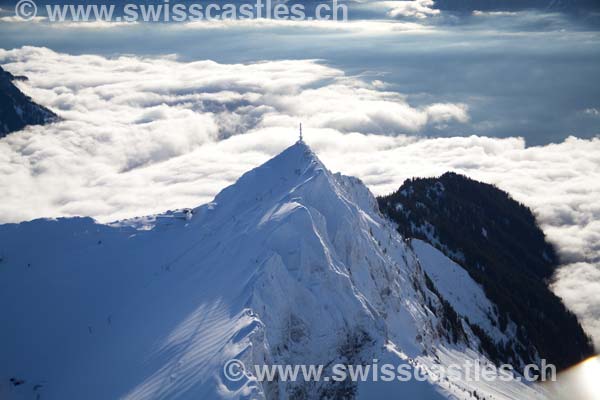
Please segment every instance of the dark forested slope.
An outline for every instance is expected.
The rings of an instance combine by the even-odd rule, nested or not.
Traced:
[[[530,209],[514,200],[506,193],[492,185],[482,183],[454,173],[447,173],[438,178],[414,179],[405,181],[396,193],[378,198],[380,210],[398,224],[398,229],[405,237],[422,239],[437,247],[461,265],[484,289],[488,297],[498,306],[501,328],[506,330],[508,321],[512,320],[518,327],[517,335],[523,346],[517,350],[504,348],[490,339],[482,336],[482,345],[488,354],[497,361],[509,361],[514,350],[525,360],[535,361],[535,348],[541,357],[561,368],[568,367],[594,352],[591,343],[577,319],[548,287],[547,283],[559,263],[552,245],[547,242]]]
[[[54,121],[58,118],[52,111],[34,102],[14,85],[14,80],[24,80],[28,78],[18,76],[16,77],[7,71],[0,67],[0,138],[12,132],[20,130],[29,125],[40,125]]]

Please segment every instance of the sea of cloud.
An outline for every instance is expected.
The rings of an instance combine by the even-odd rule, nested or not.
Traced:
[[[30,127],[0,140],[0,190],[4,194],[0,209],[0,222],[15,222],[41,217],[87,215],[106,221],[203,204],[247,170],[268,159],[296,140],[296,125],[303,121],[306,140],[330,169],[361,178],[377,195],[394,191],[408,177],[438,175],[451,170],[497,185],[534,210],[548,237],[557,246],[565,265],[558,273],[553,288],[582,319],[586,328],[600,345],[600,235],[600,139],[569,138],[561,143],[527,148],[523,138],[456,137],[427,139],[418,135],[424,130],[437,125],[466,123],[470,119],[468,107],[460,103],[435,103],[413,106],[403,94],[389,90],[385,82],[354,77],[316,60],[286,60],[239,64],[221,64],[211,61],[185,62],[172,56],[159,57],[68,55],[43,48],[27,47],[0,51],[0,62],[10,72],[31,78],[19,86],[36,101],[58,113],[64,120],[45,127]]]

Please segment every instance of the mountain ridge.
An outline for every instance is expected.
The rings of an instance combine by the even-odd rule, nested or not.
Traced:
[[[0,332],[7,362],[0,365],[0,381],[26,382],[0,394],[10,399],[23,397],[39,384],[42,398],[57,399],[75,397],[85,392],[89,399],[211,398],[374,398],[386,392],[425,399],[458,398],[493,398],[499,399],[546,398],[542,389],[517,382],[485,383],[442,379],[435,366],[488,361],[468,320],[496,339],[508,342],[511,334],[498,330],[492,304],[481,288],[451,260],[425,242],[410,244],[396,232],[395,225],[380,214],[376,199],[359,179],[331,173],[305,143],[298,142],[261,166],[250,171],[215,197],[214,201],[190,210],[102,225],[88,218],[44,220],[0,226],[0,301],[7,305],[0,322],[12,329]],[[367,364],[375,359],[428,371],[428,381],[393,382],[388,386],[373,382],[260,382],[250,372],[234,383],[223,376],[224,365],[233,358],[248,365]],[[461,334],[455,337],[448,326],[454,324]]]

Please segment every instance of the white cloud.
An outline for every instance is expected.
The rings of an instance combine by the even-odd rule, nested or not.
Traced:
[[[419,23],[408,21],[395,21],[382,19],[376,20],[349,20],[345,21],[341,20],[285,20],[267,19],[263,18],[261,19],[245,19],[205,20],[188,22],[169,26],[170,29],[179,30],[211,30],[234,29],[254,29],[258,30],[271,29],[282,29],[289,30],[293,29],[304,30],[309,29],[314,33],[320,31],[333,31],[363,34],[417,33],[433,33],[435,30],[431,27]]]
[[[48,21],[49,26],[60,29],[62,28],[93,29],[112,29],[118,27],[127,27],[134,26],[139,23],[135,21],[130,22],[122,21],[89,20],[91,21],[80,22],[70,21],[55,22]]]
[[[434,27],[411,20],[391,20],[382,15],[381,19],[361,20],[343,20],[343,16],[339,13],[338,20],[305,19],[300,20],[264,18],[250,19],[226,19],[202,20],[168,24],[160,27],[166,32],[226,30],[267,30],[291,32],[295,30],[305,33],[308,28],[314,34],[320,32],[337,32],[361,35],[384,34],[421,34],[436,33]],[[56,30],[118,30],[122,32],[147,24],[140,21],[114,21],[94,20],[82,22],[70,21],[50,21],[47,17],[37,16],[29,20],[11,15],[0,17],[0,21],[6,24],[21,24],[25,22],[33,22],[43,25],[39,29],[47,27]],[[372,6],[376,9],[393,10],[395,2],[376,2],[368,4],[367,9]],[[392,10],[386,15],[395,18],[400,15],[392,15]],[[435,15],[438,10],[433,10]]]
[[[360,80],[345,76],[342,71],[308,60],[265,62],[250,64],[219,64],[211,61],[181,62],[172,57],[154,58],[120,57],[111,59],[92,55],[70,56],[42,48],[25,47],[17,50],[0,50],[0,61],[12,72],[30,77],[29,81],[19,83],[25,92],[63,117],[64,121],[45,127],[31,127],[0,142],[0,155],[5,161],[0,179],[0,187],[13,195],[0,209],[0,221],[12,221],[41,216],[83,214],[109,218],[138,212],[140,204],[133,196],[129,206],[121,202],[113,208],[108,206],[114,193],[107,189],[105,202],[97,192],[102,184],[111,186],[127,172],[188,154],[206,145],[236,134],[284,126],[296,126],[299,120],[314,128],[392,134],[401,132],[414,133],[441,122],[465,121],[466,109],[460,104],[436,104],[414,108],[399,93],[383,91]],[[32,203],[30,193],[37,193],[38,200]]]
[[[246,64],[219,64],[211,61],[181,62],[172,56],[159,58],[71,56],[44,49],[28,47],[9,51],[0,50],[0,61],[13,73],[30,76],[29,82],[20,82],[24,91],[65,118],[63,122],[43,127],[31,127],[0,140],[0,190],[3,194],[0,215],[2,223],[44,216],[90,215],[105,221],[204,203],[247,170],[268,159],[295,141],[297,122],[304,121],[306,140],[332,170],[360,177],[377,195],[392,192],[408,177],[440,175],[450,169],[497,185],[534,209],[549,238],[558,245],[563,259],[572,265],[562,268],[553,287],[582,318],[586,327],[599,340],[599,297],[588,294],[600,280],[600,139],[586,140],[570,138],[562,143],[527,148],[522,138],[453,137],[428,139],[407,135],[448,123],[469,121],[468,109],[462,104],[431,104],[420,107],[411,106],[403,95],[387,90],[384,81],[368,83],[311,60],[295,60]],[[577,291],[578,284],[587,289]]]
[[[597,300],[600,292],[600,262],[593,263],[579,262],[563,266],[558,272],[552,287],[556,294],[566,300],[572,311],[583,318],[584,325],[588,332],[594,335],[596,349],[600,349],[600,301]]]
[[[433,8],[436,3],[432,0],[414,0],[412,1],[385,1],[373,3],[376,5],[380,5],[389,9],[387,13],[391,18],[411,17],[420,19],[424,19],[431,16],[440,14],[440,10]]]
[[[519,12],[503,11],[486,11],[474,10],[472,13],[473,16],[493,17],[504,16],[515,16],[519,15]]]
[[[38,23],[47,20],[47,18],[46,17],[38,16],[33,17],[30,19],[24,19],[18,16],[14,15],[8,15],[10,16],[6,16],[0,17],[0,21],[6,23]],[[1,13],[2,9],[0,9]]]

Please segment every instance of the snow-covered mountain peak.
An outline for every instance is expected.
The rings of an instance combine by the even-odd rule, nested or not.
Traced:
[[[7,382],[12,378],[43,386],[42,398],[60,399],[86,396],[91,399],[218,398],[381,398],[383,393],[426,399],[438,399],[449,393],[467,400],[475,388],[498,399],[540,397],[538,392],[521,384],[473,386],[470,382],[435,382],[433,372],[429,382],[396,382],[383,391],[379,385],[350,382],[259,382],[251,372],[235,383],[226,379],[222,369],[229,359],[241,359],[247,366],[268,364],[297,365],[364,364],[376,359],[430,370],[432,365],[484,358],[466,317],[494,338],[504,338],[493,320],[492,305],[478,285],[444,255],[423,242],[411,246],[380,213],[372,195],[359,179],[331,173],[305,143],[298,142],[244,176],[216,196],[214,201],[181,218],[155,217],[167,221],[141,231],[128,223],[100,225],[88,219],[39,220],[21,224],[0,226],[2,266],[0,273],[0,301],[8,308],[0,316],[0,324],[16,328],[0,332],[4,361],[0,366],[0,379]],[[0,386],[0,397],[20,398],[18,388],[5,395]],[[449,307],[456,311],[450,320],[445,311]]]
[[[299,141],[262,165],[245,173],[232,185],[226,188],[215,197],[213,205],[254,204],[264,198],[280,196],[313,179],[320,174],[328,172],[316,155],[305,142]]]

